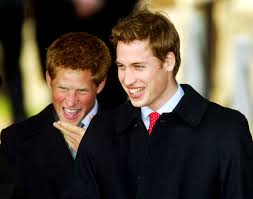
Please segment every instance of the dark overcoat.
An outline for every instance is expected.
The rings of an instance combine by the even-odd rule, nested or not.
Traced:
[[[53,125],[55,112],[52,104],[51,104],[38,114],[20,123],[16,123],[1,131],[1,142],[3,149],[7,156],[11,164],[15,165],[18,170],[18,173],[21,175],[24,186],[24,199],[55,199],[59,198],[61,193],[63,192],[70,173],[72,170],[74,161],[63,136]]]
[[[8,160],[6,155],[2,149],[1,144],[0,146],[0,199],[22,199],[24,198],[23,191],[23,184],[17,171],[15,168],[15,165],[11,165]]]
[[[182,85],[185,94],[172,113],[163,113],[156,124],[150,137],[141,119],[140,108],[136,108],[127,103],[115,110],[95,116],[90,125],[80,145],[75,164],[75,175],[72,184],[71,191],[67,193],[65,198],[82,199],[197,199],[253,199],[253,144],[247,121],[243,115],[237,111],[220,106],[203,98],[190,85]]]

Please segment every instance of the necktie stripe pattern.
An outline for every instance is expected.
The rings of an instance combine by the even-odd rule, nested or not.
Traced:
[[[150,122],[150,124],[148,130],[149,134],[151,134],[153,128],[157,120],[159,119],[160,115],[158,112],[153,112],[149,114]]]

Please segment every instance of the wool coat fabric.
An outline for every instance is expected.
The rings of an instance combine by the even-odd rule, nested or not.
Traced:
[[[150,137],[142,121],[140,108],[135,108],[128,102],[115,110],[96,115],[93,119],[80,145],[75,164],[75,174],[71,183],[71,188],[66,193],[64,198],[83,199],[201,199],[253,199],[253,143],[246,118],[239,112],[216,104],[205,99],[201,96],[189,85],[181,85],[185,93],[179,103],[171,113],[163,113],[155,125]]]
[[[58,129],[53,126],[55,112],[52,104],[51,104],[38,114],[22,122],[14,124],[8,127],[1,132],[1,142],[4,152],[6,153],[10,163],[11,164],[15,165],[22,179],[24,187],[24,199],[55,199],[60,198],[61,193],[64,191],[66,183],[73,168],[73,164],[74,162],[67,144],[63,136]]]

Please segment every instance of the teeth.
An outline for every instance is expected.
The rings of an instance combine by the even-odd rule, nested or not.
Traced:
[[[64,108],[65,112],[71,113],[75,113],[78,112],[78,109],[69,109],[65,108],[65,110]]]
[[[137,88],[135,89],[129,89],[129,92],[132,94],[136,93],[142,90],[141,88]]]

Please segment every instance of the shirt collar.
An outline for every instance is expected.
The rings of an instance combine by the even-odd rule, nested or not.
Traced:
[[[185,122],[185,124],[191,126],[189,127],[194,127],[200,124],[208,108],[210,102],[204,98],[198,93],[189,85],[185,84],[181,84],[184,94],[176,106],[173,111],[177,118]],[[123,104],[117,110],[119,111],[113,111],[113,115],[115,122],[115,126],[116,134],[121,135],[125,133],[129,133],[133,131],[128,129],[136,129],[143,120],[141,113],[141,108],[134,107],[129,100],[127,103]],[[163,117],[165,120],[167,114],[165,112]]]
[[[165,112],[168,113],[173,111],[173,110],[177,105],[183,96],[184,94],[184,92],[180,84],[177,84],[177,90],[175,94],[161,107],[155,112],[158,112],[160,115]],[[153,110],[146,106],[145,107],[141,107],[141,111],[142,119],[147,118],[150,113],[154,111]]]
[[[96,98],[95,103],[95,105],[91,111],[87,114],[81,122],[82,123],[83,123],[86,128],[87,128],[90,122],[92,117],[97,114],[98,110],[98,103]]]

